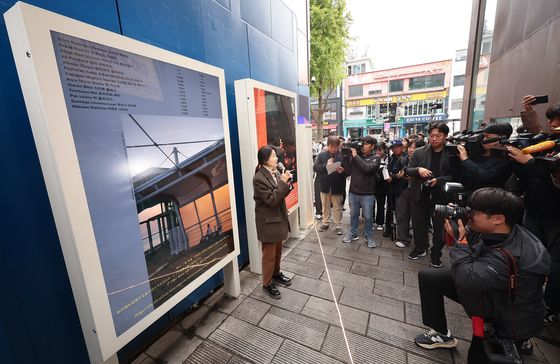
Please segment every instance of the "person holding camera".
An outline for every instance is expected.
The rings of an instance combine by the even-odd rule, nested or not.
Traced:
[[[509,139],[513,131],[512,126],[508,123],[492,123],[483,129],[484,138],[481,143],[482,147],[482,153],[477,156],[469,156],[464,145],[457,145],[458,155],[460,162],[460,181],[464,186],[469,194],[478,189],[484,187],[497,187],[504,188],[506,182],[513,172],[511,161],[506,156],[502,157],[492,155],[493,151],[501,150],[505,152],[500,143],[501,139]]]
[[[411,211],[413,208],[413,197],[412,190],[408,188],[410,181],[410,176],[406,175],[406,168],[416,149],[424,147],[426,144],[424,140],[416,140],[409,145],[408,150],[408,158],[403,159],[403,168],[400,173],[395,174],[391,177],[393,181],[398,181],[399,186],[396,190],[402,189],[402,191],[395,196],[395,212],[397,229],[396,230],[396,240],[395,245],[400,248],[408,247],[412,239],[410,232]]]
[[[445,148],[446,138],[449,132],[449,127],[444,123],[436,122],[429,125],[429,144],[415,151],[406,170],[406,174],[411,176],[410,186],[412,201],[413,201],[411,210],[414,240],[415,244],[414,248],[407,257],[413,261],[427,254],[429,235],[428,231],[430,219],[433,215],[435,203],[442,204],[446,202],[443,188],[445,183],[452,180],[450,157],[450,152]],[[443,244],[443,220],[438,217],[433,217],[433,228],[431,258],[431,266],[435,268],[442,268],[441,260]]]
[[[346,179],[348,175],[343,166],[344,162],[340,150],[340,139],[336,136],[330,136],[327,141],[327,150],[322,152],[317,155],[314,165],[314,169],[319,179],[319,185],[322,210],[322,223],[318,230],[322,232],[328,230],[331,211],[331,203],[332,205],[332,213],[334,220],[337,235],[343,235],[342,224],[343,193],[346,187]],[[338,165],[335,171],[330,167]]]
[[[418,275],[423,324],[430,328],[427,332],[416,337],[416,344],[427,349],[457,347],[457,341],[447,327],[443,299],[447,297],[462,304],[466,312],[473,320],[473,334],[479,338],[483,334],[484,322],[491,323],[498,338],[511,340],[530,353],[532,348],[529,339],[541,333],[543,326],[542,318],[545,310],[542,287],[550,266],[550,256],[541,242],[526,229],[516,224],[523,210],[523,203],[520,198],[499,188],[489,187],[476,190],[469,199],[468,208],[458,219],[444,221],[446,232],[455,239],[450,251],[451,270],[423,270]],[[473,339],[469,352],[469,363],[485,362],[477,359],[482,355],[480,341]],[[464,228],[463,221],[468,221],[469,232]]]
[[[381,142],[374,146],[374,151],[380,158],[380,167],[377,171],[376,176],[375,198],[374,215],[374,223],[377,227],[377,230],[383,230],[383,236],[387,238],[390,234],[390,226],[387,226],[387,223],[390,224],[392,220],[392,215],[389,221],[388,210],[387,208],[387,217],[385,208],[389,190],[389,185],[385,178],[387,171],[384,171],[388,168],[389,153],[385,142]]]
[[[387,207],[385,221],[386,226],[382,236],[389,237],[394,227],[393,215],[395,211],[397,197],[406,189],[408,184],[405,178],[404,169],[408,163],[408,156],[404,154],[404,141],[396,138],[390,145],[391,154],[388,159],[387,170],[389,176],[387,180],[388,187],[387,190]]]
[[[257,154],[258,162],[253,180],[257,236],[262,245],[262,277],[263,289],[273,298],[278,299],[282,296],[274,283],[286,286],[291,285],[291,279],[285,276],[280,270],[280,261],[283,241],[287,239],[290,228],[288,218],[288,211],[286,207],[285,198],[290,192],[289,182],[293,176],[289,170],[285,170],[282,174],[277,171],[278,160],[274,146],[264,146],[259,149]]]
[[[364,233],[365,239],[369,248],[375,248],[376,244],[373,238],[373,208],[375,203],[376,173],[380,166],[380,157],[373,152],[375,144],[377,144],[376,139],[368,135],[364,138],[362,148],[362,155],[360,156],[355,148],[351,148],[352,155],[350,165],[350,174],[351,178],[348,198],[349,200],[351,213],[350,224],[350,230],[342,240],[345,244],[359,239],[358,234],[358,227],[361,208],[365,222],[365,229]]]
[[[550,170],[538,166],[537,159],[519,149],[512,146],[507,146],[510,157],[518,163],[516,173],[519,177],[523,187],[524,195],[525,213],[523,219],[523,226],[540,239],[547,248],[552,258],[551,272],[548,278],[545,293],[545,300],[547,307],[544,324],[548,325],[558,320],[560,312],[560,171]],[[560,103],[554,105],[547,109],[546,114],[549,128],[554,131],[555,128],[560,128]],[[533,126],[527,124],[527,128],[538,132]],[[552,158],[559,158],[559,154],[555,154]]]

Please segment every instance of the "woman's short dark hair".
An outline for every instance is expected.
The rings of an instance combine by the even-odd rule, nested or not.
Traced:
[[[487,187],[476,190],[470,197],[468,206],[469,205],[471,209],[491,215],[501,214],[505,216],[506,223],[509,227],[513,227],[521,218],[524,212],[524,206],[521,198],[511,193],[499,188],[493,187]]]
[[[272,154],[273,151],[275,151],[275,148],[267,145],[260,148],[259,149],[257,154],[258,164],[255,170],[255,174],[256,174],[261,166],[266,164]]]
[[[548,108],[545,115],[548,120],[560,119],[560,103],[558,103]]]
[[[429,124],[428,133],[432,133],[430,132],[434,129],[436,129],[443,134],[448,135],[449,133],[449,128],[445,123],[441,122],[434,122]]]

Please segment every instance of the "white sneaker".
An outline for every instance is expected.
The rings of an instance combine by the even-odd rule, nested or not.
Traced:
[[[383,229],[383,225],[377,225],[376,229],[379,231],[382,231]]]
[[[315,218],[319,220],[322,219],[322,215],[321,214],[317,214],[316,213]]]
[[[400,248],[404,248],[408,246],[409,245],[405,243],[400,241],[396,241],[395,244],[396,246]]]

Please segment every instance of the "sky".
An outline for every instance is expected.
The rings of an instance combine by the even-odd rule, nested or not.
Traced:
[[[359,44],[363,49],[369,45],[369,54],[373,60],[374,70],[410,65],[439,60],[452,59],[456,50],[467,48],[472,4],[472,0],[347,0],[347,8],[351,14],[353,21],[350,27],[350,34],[354,39],[351,44]]]

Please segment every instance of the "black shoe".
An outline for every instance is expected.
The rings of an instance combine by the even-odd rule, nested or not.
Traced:
[[[391,236],[391,230],[386,228],[386,230],[385,228],[382,235],[383,237],[387,237]]]
[[[416,336],[415,341],[416,344],[426,349],[445,348],[453,348],[458,345],[458,341],[448,332],[448,336],[439,333],[432,329],[429,329],[426,333]]]
[[[441,268],[443,266],[441,260],[438,258],[432,258],[431,261],[431,266],[434,268]]]
[[[527,356],[531,356],[533,353],[533,346],[530,338],[520,343],[519,347],[518,347],[520,354]]]
[[[415,260],[416,260],[420,257],[422,257],[426,255],[426,251],[418,251],[414,250],[408,255],[408,259]]]
[[[263,286],[263,288],[269,295],[271,297],[275,299],[280,299],[281,297],[281,293],[276,287],[274,284],[271,284],[267,286]]]
[[[273,276],[273,281],[276,283],[287,287],[291,285],[291,279],[287,277],[281,272],[276,276]]]

